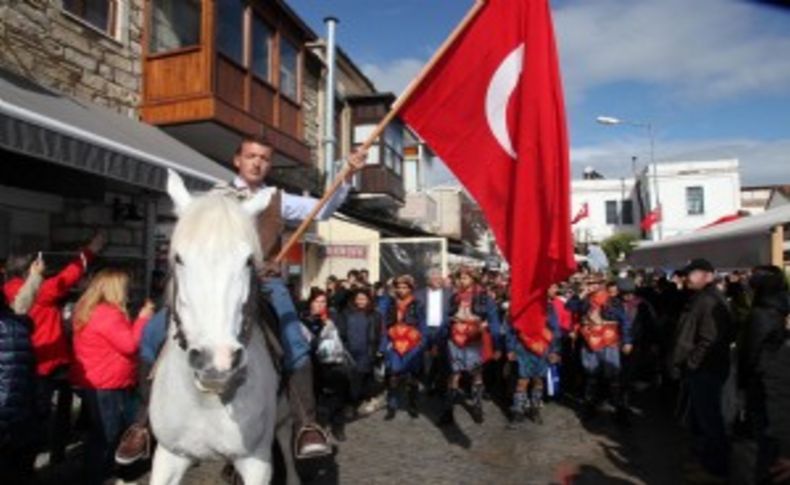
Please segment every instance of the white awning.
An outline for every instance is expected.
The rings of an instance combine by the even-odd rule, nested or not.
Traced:
[[[643,243],[629,256],[629,262],[638,267],[653,267],[676,268],[683,266],[690,260],[696,258],[707,258],[718,268],[735,268],[748,267],[760,264],[771,264],[771,231],[773,227],[790,223],[790,205],[772,209],[760,214],[746,217],[733,221],[660,241]]]

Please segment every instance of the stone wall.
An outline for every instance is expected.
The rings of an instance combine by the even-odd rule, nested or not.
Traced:
[[[0,66],[62,93],[109,107],[131,117],[136,117],[142,84],[141,69],[143,10],[143,0],[117,0],[116,31],[111,35],[102,32],[62,9],[62,0],[11,0],[0,8]]]

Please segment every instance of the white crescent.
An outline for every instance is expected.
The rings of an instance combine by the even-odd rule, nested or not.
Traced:
[[[518,83],[523,66],[524,44],[522,43],[507,55],[494,73],[488,87],[485,103],[486,115],[489,127],[500,146],[513,158],[517,158],[509,133],[507,121],[507,111],[509,100]]]

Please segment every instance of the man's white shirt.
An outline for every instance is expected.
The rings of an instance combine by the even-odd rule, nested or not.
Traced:
[[[427,309],[427,325],[430,327],[437,327],[441,326],[443,319],[443,289],[436,289],[428,288],[426,301]]]

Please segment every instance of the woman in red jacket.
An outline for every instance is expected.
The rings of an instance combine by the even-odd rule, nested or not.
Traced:
[[[88,474],[88,483],[101,483],[112,468],[114,450],[123,431],[131,424],[134,414],[134,390],[137,380],[137,354],[143,330],[154,309],[153,304],[148,300],[141,310],[136,320],[131,322],[126,309],[129,278],[126,272],[114,269],[105,269],[96,274],[75,307],[74,322],[74,360],[71,371],[72,382],[85,389],[85,399],[91,419],[91,429],[86,448],[86,466]]]

